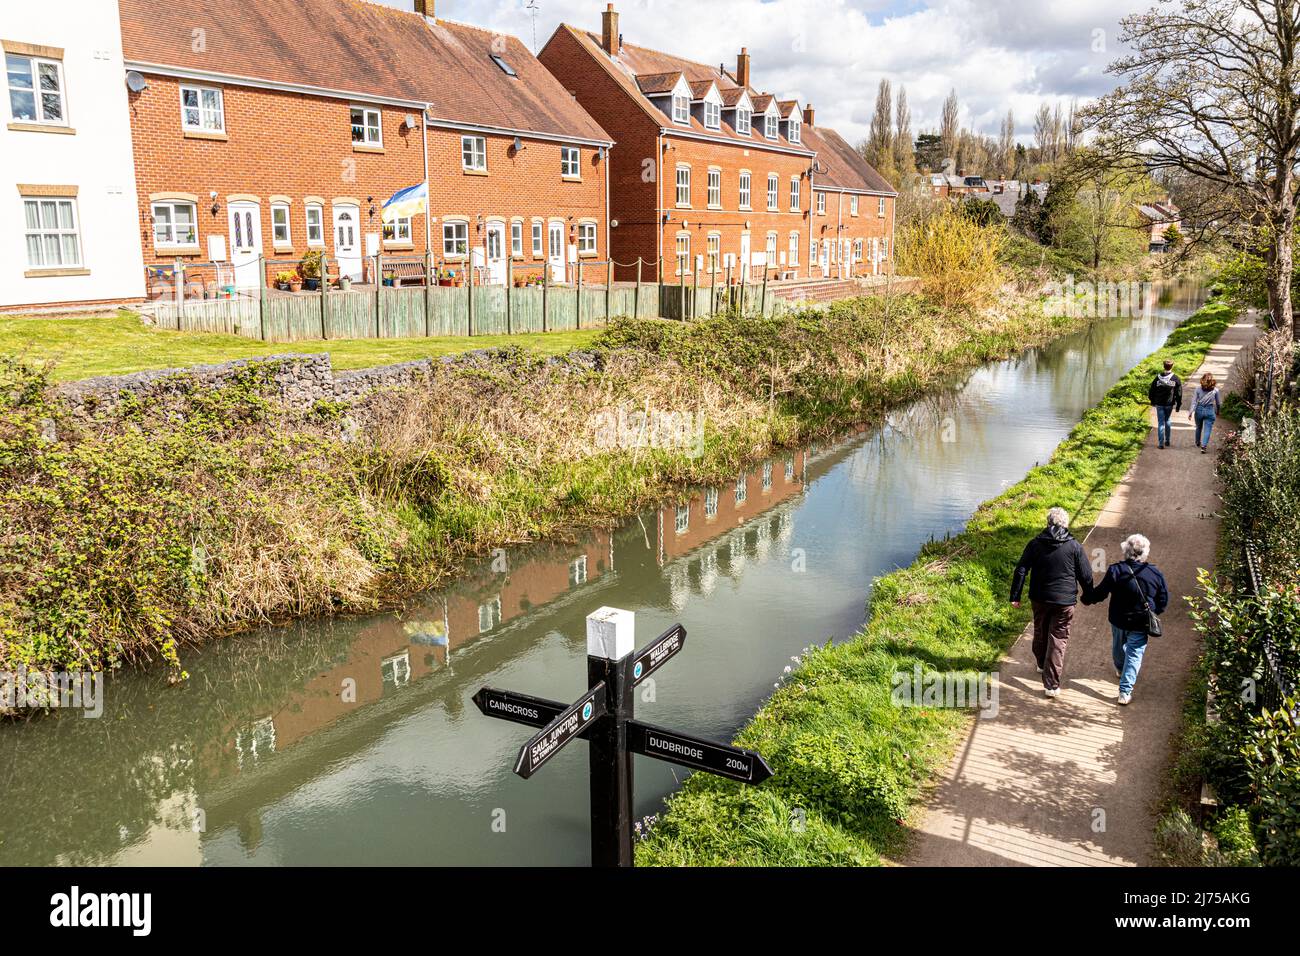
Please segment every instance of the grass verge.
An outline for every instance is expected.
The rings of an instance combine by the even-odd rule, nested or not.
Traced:
[[[90,377],[207,364],[289,353],[329,353],[335,369],[362,368],[458,353],[480,348],[518,347],[553,356],[589,346],[598,330],[461,337],[394,339],[321,340],[286,343],[268,343],[228,334],[171,331],[145,326],[134,312],[104,317],[24,317],[0,318],[0,354],[17,355],[32,363],[52,363],[51,380],[68,381]]]
[[[1029,612],[1013,610],[1005,598],[1010,576],[1026,540],[1041,529],[1046,509],[1059,504],[1072,514],[1075,527],[1087,529],[1138,455],[1149,431],[1146,388],[1161,359],[1172,358],[1180,368],[1196,368],[1235,315],[1230,305],[1214,302],[1176,328],[1162,348],[1126,375],[1086,414],[1048,462],[975,512],[964,534],[926,546],[913,564],[876,581],[868,622],[859,634],[842,644],[809,648],[787,679],[736,738],[736,743],[762,752],[777,774],[761,787],[749,788],[705,774],[696,774],[669,800],[667,810],[637,850],[638,865],[871,865],[906,848],[905,822],[927,785],[944,766],[970,713],[948,709],[898,707],[891,701],[891,679],[897,672],[954,673],[989,671],[1024,628]]]

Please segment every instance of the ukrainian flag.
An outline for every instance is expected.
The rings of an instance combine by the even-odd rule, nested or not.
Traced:
[[[384,203],[382,210],[382,220],[387,223],[399,218],[411,217],[417,214],[424,214],[427,210],[428,186],[427,182],[400,190]]]

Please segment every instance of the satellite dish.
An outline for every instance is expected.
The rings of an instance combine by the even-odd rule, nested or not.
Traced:
[[[524,147],[522,141],[520,137],[515,137],[513,143],[513,149],[515,153],[521,152]]]
[[[126,84],[129,90],[134,93],[140,93],[149,87],[143,75],[138,71],[132,70],[127,72],[126,77]]]
[[[417,125],[417,119],[415,114],[409,113],[405,117],[404,124],[407,129],[414,129]]]

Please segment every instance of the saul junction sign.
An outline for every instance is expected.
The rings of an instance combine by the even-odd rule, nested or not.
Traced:
[[[684,649],[686,629],[677,623],[640,651],[634,651],[634,612],[604,606],[587,617],[588,690],[571,705],[484,686],[472,698],[482,713],[488,716],[541,728],[520,750],[513,772],[527,780],[574,739],[585,739],[589,745],[592,866],[633,866],[633,754],[647,756],[750,784],[760,784],[773,773],[760,754],[634,720],[633,690]]]

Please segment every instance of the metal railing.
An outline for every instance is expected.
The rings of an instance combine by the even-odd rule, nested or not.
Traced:
[[[1258,701],[1265,710],[1274,711],[1281,709],[1287,700],[1296,700],[1296,688],[1286,674],[1281,655],[1271,635],[1265,631],[1260,634],[1267,678],[1258,692]],[[1264,593],[1263,578],[1258,554],[1253,542],[1247,540],[1243,547],[1248,586],[1251,594],[1257,598]],[[1298,712],[1294,708],[1291,713],[1294,720]]]

